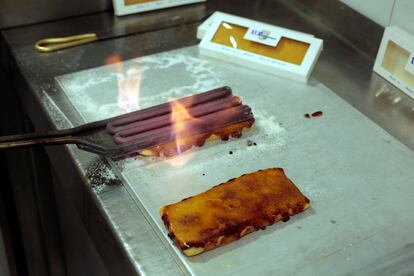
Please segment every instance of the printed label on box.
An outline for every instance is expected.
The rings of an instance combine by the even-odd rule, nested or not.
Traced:
[[[244,37],[244,39],[255,42],[263,44],[274,47],[276,47],[279,42],[281,38],[281,36],[271,32],[271,31],[263,29],[255,28],[249,28]]]
[[[413,75],[414,75],[414,53],[412,53],[407,63],[405,68],[406,70],[407,71]]]

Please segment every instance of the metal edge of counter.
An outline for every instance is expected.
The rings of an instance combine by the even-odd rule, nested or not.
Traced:
[[[112,221],[111,217],[116,215],[105,202],[105,196],[114,193],[122,196],[125,203],[134,205],[132,199],[124,187],[120,186],[109,187],[101,193],[97,193],[88,184],[81,185],[77,184],[90,182],[86,177],[87,164],[93,162],[90,155],[84,154],[72,147],[52,147],[47,150],[50,157],[61,177],[65,190],[68,191],[89,233],[108,268],[111,274],[118,275],[120,271],[128,276],[140,271],[144,272],[151,266],[156,266],[156,262],[169,260],[170,274],[179,274],[184,273],[177,263],[171,261],[167,252],[162,258],[157,260],[150,256],[151,252],[137,253],[136,249],[132,252],[126,249],[119,232],[113,229],[118,225],[111,225]],[[65,118],[59,116],[51,119],[50,112],[54,112],[38,94],[24,92],[29,90],[38,92],[42,89],[30,85],[30,77],[22,75],[15,83],[20,83],[19,93],[32,120],[38,130],[42,130],[59,127],[70,126],[64,123]],[[359,78],[353,74],[342,76],[341,82],[347,82],[351,79],[356,77],[358,81],[353,88],[361,90],[366,88],[374,93],[377,88],[388,84],[383,80],[369,72],[371,62],[368,53],[364,58],[365,65],[359,71],[365,73]],[[314,76],[323,82],[327,82],[336,93],[334,78],[330,80],[332,74],[341,73],[340,71],[328,74],[325,67],[333,57],[329,52],[321,57],[320,65],[315,68]],[[136,207],[128,210],[138,220],[144,218]],[[359,109],[357,99],[352,96],[341,95]],[[100,243],[104,240],[113,245],[119,245],[109,251],[107,246]],[[148,242],[154,241],[157,245],[157,237],[153,235]],[[50,92],[55,95],[59,93],[54,86]],[[393,87],[388,87],[391,93],[399,94]],[[77,177],[72,179],[65,178],[68,174]],[[71,107],[67,106],[63,112],[70,112]],[[361,55],[360,51],[345,53]],[[360,82],[364,82],[367,87],[359,87]],[[223,10],[229,12],[229,6]],[[43,112],[38,111],[39,105]],[[190,29],[194,31],[195,24]],[[58,120],[63,120],[60,126]],[[374,87],[370,84],[373,79]],[[345,87],[339,86],[340,91]],[[145,254],[145,258],[139,257]],[[363,112],[366,107],[362,106]],[[22,66],[17,63],[17,67]],[[269,17],[265,20],[270,21]]]

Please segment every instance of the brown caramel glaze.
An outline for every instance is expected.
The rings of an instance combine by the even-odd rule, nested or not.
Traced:
[[[161,215],[170,237],[175,243],[186,255],[191,256],[204,252],[234,241],[247,234],[259,229],[263,229],[281,220],[288,221],[289,217],[301,212],[310,206],[310,202],[285,175],[283,169],[275,168],[247,174],[218,185],[205,192],[172,205],[167,205],[161,209]]]
[[[166,157],[172,157],[189,150],[194,146],[201,147],[205,144],[206,141],[212,137],[220,137],[222,141],[227,141],[230,136],[236,138],[241,138],[243,129],[248,129],[252,127],[255,121],[254,119],[247,121],[225,127],[223,128],[217,129],[210,133],[205,133],[189,137],[185,137],[179,140],[179,145],[177,145],[177,142],[169,143],[145,150],[143,155],[148,156],[153,156],[160,157],[162,154]]]

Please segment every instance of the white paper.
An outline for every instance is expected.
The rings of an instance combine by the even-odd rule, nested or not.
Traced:
[[[276,47],[279,42],[281,38],[281,35],[266,29],[260,28],[253,27],[249,28],[244,37],[244,39],[262,44],[274,47]]]

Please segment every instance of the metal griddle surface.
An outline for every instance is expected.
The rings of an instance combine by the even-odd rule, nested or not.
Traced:
[[[414,153],[364,116],[315,79],[305,85],[200,56],[195,46],[128,61],[123,63],[124,69],[142,73],[140,106],[145,107],[190,94],[225,85],[229,86],[251,106],[257,119],[256,127],[241,138],[225,142],[217,141],[173,159],[160,161],[149,158],[141,158],[112,163],[115,170],[147,216],[149,222],[164,242],[165,248],[183,269],[194,275],[320,275],[356,273],[361,275],[378,272],[389,259],[413,256],[414,222],[412,215],[414,211]],[[185,257],[171,244],[159,215],[160,207],[206,190],[215,185],[242,174],[270,167],[283,167],[290,178],[312,202],[312,207],[307,211],[294,217],[287,223],[280,223],[249,235],[234,243],[192,258]],[[117,85],[116,66],[111,65],[62,76],[57,79],[67,96],[86,122],[107,118],[125,112],[117,106]],[[321,110],[325,113],[321,118],[307,119],[302,115]],[[248,139],[256,142],[257,146],[247,147]],[[413,264],[407,261],[405,267],[413,270]]]

